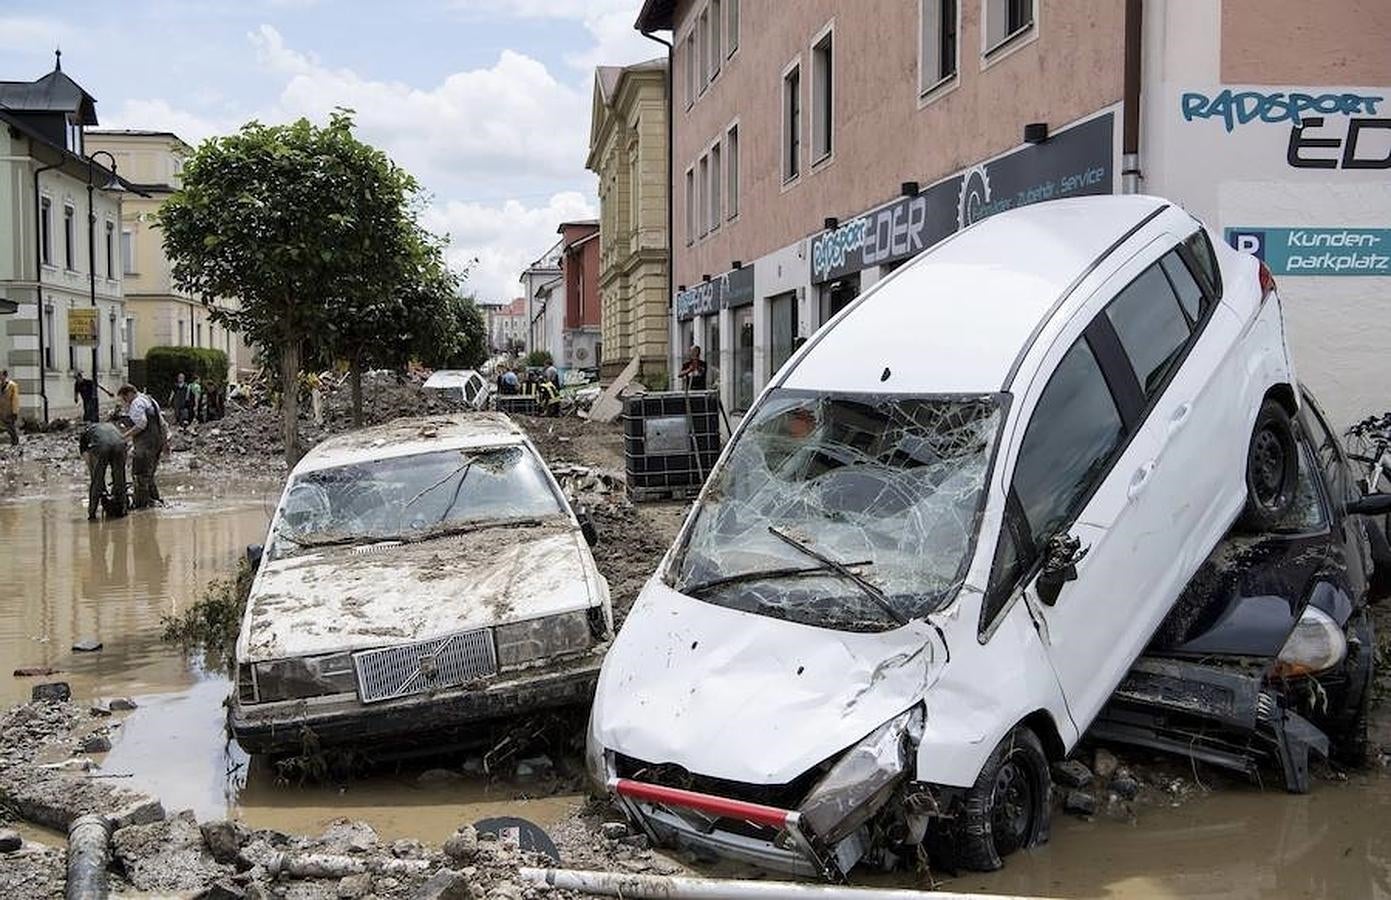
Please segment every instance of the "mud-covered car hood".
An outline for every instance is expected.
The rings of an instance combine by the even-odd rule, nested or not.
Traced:
[[[889,632],[866,634],[816,628],[717,606],[682,595],[653,578],[635,604],[606,659],[595,696],[593,732],[605,748],[651,763],[674,763],[701,775],[752,784],[785,784],[818,763],[851,746],[922,698],[947,656],[934,628],[919,620]]]
[[[575,528],[564,524],[524,528],[500,529],[395,546],[335,547],[266,562],[254,583],[237,648],[238,660],[251,662],[303,655],[378,647],[586,608],[598,602],[602,595],[586,544]]]

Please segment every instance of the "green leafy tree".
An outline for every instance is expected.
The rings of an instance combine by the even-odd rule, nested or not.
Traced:
[[[176,285],[210,302],[217,297],[239,297],[240,308],[212,307],[212,320],[244,334],[268,359],[278,361],[284,443],[291,466],[300,459],[297,380],[302,361],[333,356],[350,359],[356,345],[347,323],[359,317],[376,330],[376,339],[403,354],[411,344],[408,326],[402,325],[404,299],[419,286],[411,277],[420,272],[422,232],[412,215],[417,183],[380,151],[354,137],[352,112],[339,109],[322,128],[302,119],[289,125],[269,126],[253,121],[234,135],[206,140],[184,164],[181,188],[162,206],[158,218]]]

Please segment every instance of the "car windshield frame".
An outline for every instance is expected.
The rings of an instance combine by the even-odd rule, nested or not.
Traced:
[[[976,555],[995,468],[1008,422],[1012,396],[1006,392],[917,393],[863,392],[774,388],[745,416],[722,462],[713,472],[661,578],[667,586],[707,603],[817,627],[843,631],[888,631],[951,605],[959,594]],[[898,517],[918,523],[924,549],[943,526],[960,541],[954,570],[935,573],[905,563],[905,549],[874,542],[872,523]],[[773,544],[782,548],[762,565],[738,566],[719,560],[723,547],[757,555]],[[951,437],[950,431],[933,432],[934,423],[969,429],[970,447],[953,456],[938,452]],[[850,511],[826,505],[826,495],[836,496],[835,480],[849,474],[847,499],[864,507]],[[855,544],[855,516],[865,516],[858,546],[835,549],[835,538],[823,544],[819,539],[837,528]],[[822,564],[786,544],[783,528],[825,556]],[[804,434],[771,432],[770,426],[809,418],[815,422]],[[943,587],[931,592],[904,588],[924,579],[937,580]],[[877,495],[855,490],[856,477],[866,485],[877,479],[884,485]],[[886,595],[894,610],[887,610],[858,579]],[[788,594],[785,606],[767,602],[770,589]],[[770,490],[766,486],[777,473],[793,476]],[[750,521],[742,534],[729,535],[742,516]],[[848,418],[857,411],[876,413],[880,418]],[[917,468],[928,469],[910,481],[903,476]],[[794,508],[803,514],[799,521],[782,514]],[[954,507],[960,531],[950,530]],[[938,517],[925,521],[923,513],[937,511]],[[789,599],[800,591],[804,600]]]
[[[571,510],[538,453],[523,441],[456,447],[349,461],[296,473],[286,486],[270,529],[270,556],[274,559],[328,546],[420,541],[468,530],[571,519]],[[522,508],[500,515],[495,507],[472,515],[461,515],[468,507],[456,511],[461,496],[467,496],[466,482],[479,471],[495,471],[501,474],[509,467],[530,467],[522,476],[537,479],[528,498],[534,508]],[[309,514],[312,510],[292,510],[292,493],[301,488],[324,506],[321,523],[312,528],[290,526],[286,518],[293,513]],[[355,475],[354,489],[337,498],[344,503],[363,507],[354,511],[358,519],[344,518],[341,509],[333,509],[334,476]],[[438,470],[406,488],[408,467],[422,465]],[[402,494],[389,500],[380,487],[394,472]],[[416,522],[408,517],[411,509],[439,511],[439,517]],[[438,495],[452,496],[440,512]],[[381,519],[376,528],[368,524],[369,516]],[[517,454],[512,461],[500,458],[506,454]],[[394,524],[387,521],[393,510],[396,517]],[[362,486],[367,481],[376,482],[370,489]],[[503,482],[514,480],[504,474]]]

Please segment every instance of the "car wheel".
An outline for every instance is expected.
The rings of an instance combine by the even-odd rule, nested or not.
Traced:
[[[1041,743],[1033,731],[1023,725],[1012,730],[990,756],[973,786],[966,793],[962,821],[956,837],[956,859],[964,868],[977,871],[992,871],[1003,867],[1002,858],[1021,848],[1035,845],[1046,840],[1050,810],[1048,762]]]
[[[1298,453],[1291,420],[1284,408],[1276,401],[1267,400],[1262,405],[1250,438],[1246,468],[1247,499],[1242,521],[1245,530],[1260,532],[1269,530],[1276,526],[1291,509],[1296,495],[1298,476]]]

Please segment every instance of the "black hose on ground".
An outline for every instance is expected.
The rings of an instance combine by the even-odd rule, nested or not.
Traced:
[[[111,827],[107,819],[99,815],[84,815],[73,821],[69,829],[67,873],[65,900],[105,900],[108,896],[108,867],[110,856]]]

